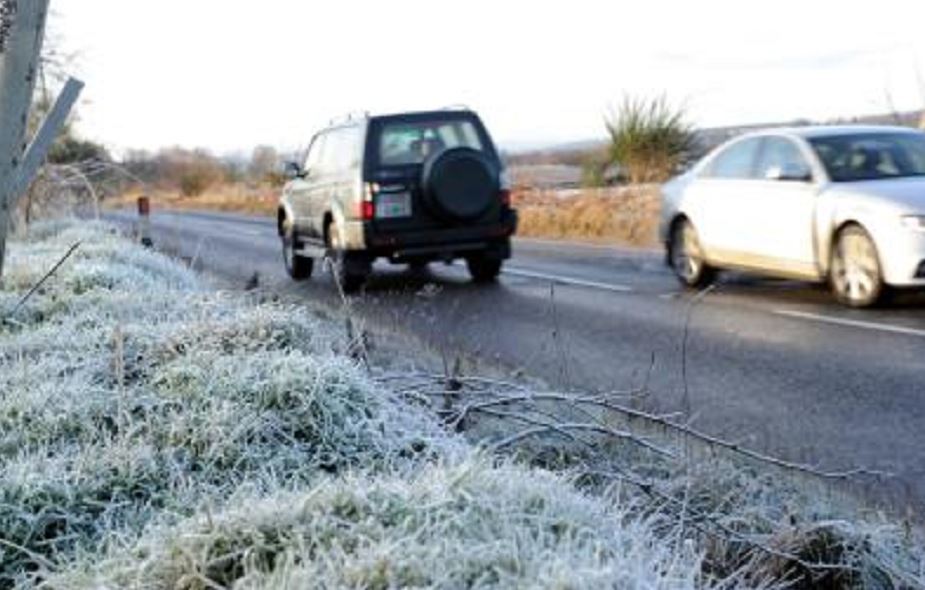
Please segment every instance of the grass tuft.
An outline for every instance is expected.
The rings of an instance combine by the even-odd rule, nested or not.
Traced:
[[[694,588],[700,559],[693,551],[678,550],[654,538],[645,521],[627,518],[618,510],[579,493],[562,477],[509,464],[495,465],[481,457],[453,466],[432,466],[410,479],[361,475],[325,481],[307,492],[284,494],[262,500],[239,497],[224,514],[190,520],[173,529],[154,532],[135,547],[133,553],[105,566],[105,575],[82,572],[57,581],[63,586],[114,588],[208,588],[212,587],[279,588],[520,587],[527,585],[554,588]]]

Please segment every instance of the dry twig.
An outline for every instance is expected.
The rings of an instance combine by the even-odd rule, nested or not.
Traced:
[[[75,252],[82,243],[77,241],[49,272],[47,272],[43,277],[18,303],[8,317],[13,318],[36,292],[46,283]]]

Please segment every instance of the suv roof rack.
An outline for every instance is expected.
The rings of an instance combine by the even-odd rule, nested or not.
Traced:
[[[371,114],[367,111],[351,111],[339,117],[335,117],[330,120],[328,125],[330,126],[341,125],[352,122],[368,119]]]

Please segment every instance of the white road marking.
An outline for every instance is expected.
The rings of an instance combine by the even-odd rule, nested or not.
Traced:
[[[508,275],[525,278],[529,278],[549,281],[555,283],[582,287],[586,287],[620,293],[629,293],[634,290],[629,286],[597,282],[542,273],[510,268],[505,268],[503,272]]]
[[[919,337],[925,338],[925,329],[918,329],[873,322],[845,319],[797,311],[781,310],[776,310],[772,313],[776,315],[825,323],[888,333]]]

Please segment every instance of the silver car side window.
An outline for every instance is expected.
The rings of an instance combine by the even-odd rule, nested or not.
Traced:
[[[776,171],[810,170],[809,165],[794,142],[782,137],[767,137],[762,148],[757,169],[759,178],[765,178]]]
[[[737,142],[729,146],[715,157],[704,174],[705,178],[728,179],[749,179],[756,178],[755,164],[762,138],[749,138]]]

